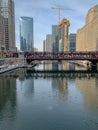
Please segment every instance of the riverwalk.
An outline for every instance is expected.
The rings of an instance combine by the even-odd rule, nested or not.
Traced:
[[[3,66],[0,66],[0,74],[1,74],[12,71],[19,68],[32,68],[36,65],[21,65],[15,64],[17,65],[12,65],[6,66],[5,64],[3,68]]]
[[[31,63],[33,64],[27,64],[26,59],[22,58],[0,58],[0,74],[15,70],[15,69],[22,68],[33,68],[38,64],[40,63],[38,61],[34,62]]]

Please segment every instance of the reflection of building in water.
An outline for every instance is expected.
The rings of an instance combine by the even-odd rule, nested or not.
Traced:
[[[53,62],[52,65],[52,70],[58,70],[58,63],[57,62]]]
[[[95,78],[89,78],[91,79],[84,78],[86,79],[76,79],[76,84],[77,86],[80,90],[82,92],[85,104],[87,106],[91,109],[95,109],[93,108],[97,109],[95,108],[98,107],[98,80]]]
[[[48,61],[45,61],[43,64],[44,68],[43,66],[44,70],[52,70],[52,62]]]
[[[75,65],[72,63],[67,63],[66,66],[67,70],[75,70]]]
[[[69,63],[65,62],[62,61],[59,65],[59,70],[67,70],[68,66],[68,64]]]
[[[20,81],[24,81],[25,79],[29,77],[26,72],[26,69],[19,69],[15,72],[14,70],[15,74],[17,71],[19,78]]]
[[[52,62],[52,70],[68,70],[69,64],[68,62],[63,61],[57,62],[59,61],[55,62]]]
[[[67,86],[67,82],[66,78],[58,78],[56,79],[52,79],[52,87],[53,89],[57,89],[58,94],[66,96],[68,92]]]
[[[3,118],[5,114],[8,114],[8,113],[5,113],[9,111],[9,114],[8,116],[12,117],[14,120],[15,115],[16,101],[16,79],[11,77],[7,77],[3,76],[4,77],[0,77],[0,118]]]
[[[27,69],[23,68],[25,69],[20,69],[16,70],[15,74],[17,72],[19,76],[19,80],[21,83],[21,89],[23,94],[28,95],[32,94],[34,91],[34,79],[32,78],[31,80],[31,74],[27,73]]]
[[[28,71],[27,68],[21,68],[19,69],[17,69],[12,72],[9,72],[9,74],[6,74],[12,77],[19,78],[20,81],[23,81],[30,78],[31,76],[31,74],[26,72]],[[32,68],[28,68],[29,69],[33,70],[32,69]]]
[[[23,81],[21,81],[21,89],[22,93],[26,95],[27,96],[33,95],[31,94],[34,93],[34,79],[28,78]]]

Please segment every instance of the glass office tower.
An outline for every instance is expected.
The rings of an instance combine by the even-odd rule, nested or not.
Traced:
[[[8,50],[15,50],[16,49],[15,46],[15,22],[14,7],[14,0],[0,0],[0,15],[3,16],[4,20],[4,24],[5,38],[4,37],[5,45],[5,49]]]
[[[52,52],[58,52],[58,26],[56,25],[52,25]]]
[[[70,35],[69,33],[68,40],[68,51],[76,51],[76,34],[75,33],[71,33]]]
[[[20,17],[20,49],[23,51],[33,51],[33,18],[29,17]]]

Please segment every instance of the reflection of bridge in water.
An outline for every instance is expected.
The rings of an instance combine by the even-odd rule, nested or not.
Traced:
[[[36,70],[32,69],[28,68],[30,69],[18,69],[12,72],[8,72],[0,75],[6,77],[23,78],[21,79],[26,78],[30,78],[28,77],[37,78],[87,78],[92,77],[96,78],[94,77],[98,78],[98,70]]]
[[[98,71],[86,70],[65,70],[67,71],[61,70],[44,70],[46,71],[42,70],[33,70],[27,69],[27,73],[31,75],[32,77],[39,78],[39,77],[42,78],[40,77],[49,78],[58,78],[56,77],[61,78],[67,77],[70,78],[75,78],[76,77],[81,78],[85,77],[83,78],[88,77],[98,77]]]

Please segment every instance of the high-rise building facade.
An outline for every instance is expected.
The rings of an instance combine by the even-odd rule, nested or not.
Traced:
[[[33,45],[34,47],[33,43],[34,45],[33,40],[34,42],[33,34],[33,18],[29,17],[20,17],[20,49],[23,51],[33,51]]]
[[[4,34],[5,38],[4,37],[5,45],[5,49],[7,50],[11,50],[11,51],[16,49],[15,40],[15,22],[14,7],[14,0],[0,0],[0,15],[4,17],[4,26],[5,36]]]
[[[51,34],[47,34],[46,37],[46,38],[43,42],[43,52],[47,51],[48,52],[52,52],[52,35]]]
[[[0,16],[0,51],[3,50],[5,50],[5,35],[4,22],[4,18],[1,14]]]
[[[67,51],[68,49],[68,31],[70,24],[69,20],[65,19],[63,19],[59,25],[58,37],[59,45],[59,51]]]
[[[82,28],[77,31],[76,40],[76,51],[98,51],[98,5],[97,5],[93,7],[88,11],[85,22],[85,24]]]
[[[47,51],[46,50],[45,48],[46,48],[45,44],[46,40],[43,40],[43,52]]]
[[[72,33],[68,35],[68,51],[76,51],[76,34]]]
[[[50,52],[52,51],[52,35],[51,34],[47,34],[46,37],[45,47],[45,51]]]
[[[52,25],[52,52],[58,52],[58,25]]]
[[[34,48],[33,50],[34,52],[38,52],[38,48]]]

